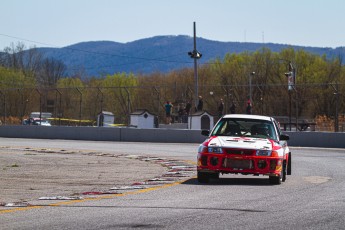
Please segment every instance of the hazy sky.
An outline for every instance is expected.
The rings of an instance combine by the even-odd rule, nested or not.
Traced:
[[[0,0],[0,50],[12,43],[23,42],[29,47],[62,47],[81,42],[106,40],[124,43],[159,35],[186,35],[193,36],[193,22],[196,22],[197,36],[216,41],[260,42],[322,47],[334,47],[345,46],[345,34],[344,30],[345,18],[345,0],[339,0],[54,0]]]

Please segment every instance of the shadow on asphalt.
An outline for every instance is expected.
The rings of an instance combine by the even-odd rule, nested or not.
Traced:
[[[268,177],[250,178],[228,178],[230,177],[224,178],[220,177],[219,179],[212,179],[207,183],[199,183],[196,178],[193,178],[186,181],[181,184],[190,185],[203,185],[201,186],[208,185],[214,185],[212,186],[219,185],[230,185],[249,186],[273,186],[273,185],[269,183],[269,181]]]

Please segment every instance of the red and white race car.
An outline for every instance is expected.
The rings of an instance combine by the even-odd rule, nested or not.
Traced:
[[[291,153],[287,145],[290,136],[282,134],[278,123],[274,118],[265,116],[251,115],[232,114],[223,116],[214,127],[211,132],[203,129],[202,134],[209,137],[199,146],[197,160],[197,178],[200,183],[207,183],[211,179],[218,179],[220,174],[226,174],[230,173],[248,175],[262,175],[269,176],[269,182],[272,184],[280,184],[286,180],[286,175],[291,175]]]

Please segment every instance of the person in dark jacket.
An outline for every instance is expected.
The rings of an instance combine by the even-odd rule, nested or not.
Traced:
[[[234,102],[232,102],[232,104],[230,108],[230,112],[231,114],[235,114],[236,112],[236,106]]]
[[[170,101],[167,101],[165,105],[166,117],[166,124],[171,124],[172,118],[171,116],[172,110],[173,105],[172,105]]]
[[[203,100],[202,96],[199,96],[199,99],[197,107],[197,111],[202,111],[203,109]]]
[[[246,114],[252,114],[252,107],[250,102],[248,101],[246,109]]]
[[[223,115],[224,109],[224,103],[222,98],[221,97],[218,107],[218,116],[220,119]]]

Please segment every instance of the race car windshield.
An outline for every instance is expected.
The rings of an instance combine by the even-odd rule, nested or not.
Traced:
[[[277,140],[277,136],[272,122],[265,120],[250,119],[236,118],[224,118],[219,122],[213,130],[211,136],[234,136],[239,137],[241,136],[259,138],[266,138],[270,139]]]

